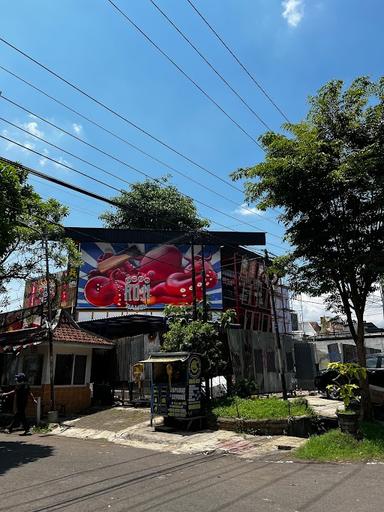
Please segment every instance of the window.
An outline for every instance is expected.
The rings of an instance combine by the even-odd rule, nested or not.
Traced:
[[[273,351],[267,351],[266,356],[267,354],[267,371],[270,372],[276,372],[275,357],[275,352]]]
[[[258,312],[254,313],[253,328],[254,331],[260,331],[260,320],[261,318],[260,313],[256,313]]]
[[[270,332],[271,330],[271,320],[272,322],[271,316],[267,314],[263,314],[262,319],[262,323],[261,330],[264,332]]]
[[[74,356],[71,354],[60,354],[56,356],[55,377],[55,385],[70,385],[72,382],[72,376],[73,362]]]
[[[74,385],[81,385],[85,383],[85,379],[86,367],[87,356],[83,355],[76,355],[75,358],[73,382]]]
[[[251,330],[252,328],[252,315],[253,315],[252,311],[246,310],[245,309],[244,316],[244,329],[247,330]]]
[[[85,379],[87,356],[83,355],[63,354],[56,355],[55,378],[55,385],[82,385],[85,383]]]

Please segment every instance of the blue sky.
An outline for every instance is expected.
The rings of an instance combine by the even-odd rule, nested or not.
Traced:
[[[2,37],[156,136],[225,179],[233,170],[263,160],[263,152],[235,126],[189,82],[104,0],[29,1],[16,0],[2,4]],[[285,0],[193,0],[198,8],[292,121],[299,121],[307,113],[307,97],[328,80],[338,78],[349,82],[356,76],[366,74],[375,79],[382,74],[384,4],[379,0]],[[277,254],[284,252],[283,230],[275,221],[276,212],[258,215],[242,207],[243,194],[197,168],[101,108],[0,42],[0,64],[148,152],[230,200],[225,200],[137,152],[0,70],[0,90],[7,97],[154,177],[171,172],[173,182],[185,193],[227,214],[222,214],[200,205],[199,212],[212,220],[212,229],[267,230],[268,249]],[[247,131],[255,138],[266,130],[167,22],[148,0],[115,1],[122,9]],[[185,0],[157,0],[159,5],[274,131],[279,130],[284,120],[233,60]],[[81,157],[91,161],[130,182],[143,179],[140,175],[24,113],[4,100],[0,100],[1,116]],[[103,204],[32,178],[32,183],[43,197],[55,196],[72,209],[67,224],[92,226],[99,225],[98,216],[107,207]],[[0,140],[0,154],[106,196],[115,194],[112,190]],[[35,139],[0,121],[0,133],[120,188],[127,185]],[[308,315],[311,307],[319,309],[307,302]]]

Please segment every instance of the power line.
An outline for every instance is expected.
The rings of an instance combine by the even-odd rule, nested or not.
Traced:
[[[156,3],[154,0],[149,0],[153,5],[180,35],[194,50],[223,82],[236,96],[256,118],[260,123],[264,125],[266,129],[272,131],[272,130],[268,125],[240,94],[236,91],[233,87],[213,65],[184,33]]]
[[[169,150],[203,171],[213,176],[233,189],[243,194],[243,190],[235,185],[231,182],[221,177],[209,169],[176,149],[152,134],[102,102],[98,100],[76,85],[70,82],[32,57],[16,47],[4,39],[0,37],[1,41],[34,63],[71,87],[75,90],[106,110],[128,124],[157,142]],[[156,160],[156,159],[137,147],[110,131],[102,127],[97,123],[91,120],[82,114],[68,106],[16,74],[1,65],[0,68],[59,104],[107,132],[125,142],[142,153]],[[157,160],[159,162],[165,164],[159,160]]]
[[[87,178],[104,185],[120,193],[124,191],[122,190],[110,185],[105,182],[93,177],[86,173],[46,155],[4,136],[0,134],[0,137],[23,148],[51,161],[57,165],[60,165]],[[130,185],[131,183],[120,177],[87,160],[84,159],[56,145],[21,127],[5,119],[0,117],[0,119],[39,140],[56,148],[65,153],[69,154],[73,157],[82,161],[108,175],[110,175]],[[213,206],[185,194],[181,194],[185,197],[201,205],[229,218],[237,220],[237,218]],[[142,174],[149,179],[163,185],[160,181],[124,162],[120,161],[122,163]],[[255,226],[243,220],[242,224],[255,228]],[[229,229],[228,227],[217,222],[215,223]],[[283,247],[277,246],[274,244],[270,244],[276,247],[283,249]],[[270,235],[279,238],[277,235]]]
[[[113,200],[99,195],[77,186],[53,177],[24,165],[20,163],[9,160],[1,155],[0,159],[0,163],[2,160],[10,165],[16,166],[25,170],[29,173],[51,182],[79,193],[109,204],[109,205],[121,208],[121,205],[117,202]],[[2,135],[0,135],[0,139],[1,138],[27,150],[32,151],[37,154],[45,158],[46,156],[28,148],[25,146]],[[56,162],[60,165],[65,165],[58,162]]]
[[[154,178],[147,175],[146,173],[114,156],[107,152],[68,131],[45,118],[0,93],[0,99],[2,99],[49,125],[82,143],[122,164],[127,166],[136,172],[160,183],[160,180]],[[177,173],[187,179],[212,193],[236,206],[239,206],[237,202],[207,186],[184,173],[174,168],[171,168]],[[256,215],[263,219],[276,225],[278,225],[278,223],[254,211],[244,207],[244,210]],[[90,163],[68,152],[67,153],[87,163]],[[130,183],[125,180],[114,175],[112,175],[125,182]],[[281,239],[281,237],[270,233],[274,237]],[[11,122],[4,119],[5,122],[12,124]],[[67,151],[61,148],[57,148],[65,152]],[[46,142],[54,146],[53,144],[47,141],[43,141]],[[243,223],[241,219],[239,223]],[[251,226],[252,224],[246,223]],[[252,226],[257,228],[257,226]]]
[[[152,155],[136,145],[100,124],[73,108],[49,94],[45,91],[8,69],[1,65],[0,68],[1,69],[15,78],[25,84],[37,91],[41,94],[55,102],[61,106],[112,136],[118,140],[126,144],[130,147],[150,158],[154,161],[181,175],[185,176],[183,173],[174,167]],[[237,191],[243,194],[243,190],[232,183],[224,179],[212,171],[196,163],[192,163],[196,166],[208,174]],[[256,215],[261,216],[262,218],[279,225],[276,221],[267,216],[261,215],[256,213]],[[255,215],[254,211],[246,207],[244,209]],[[192,178],[188,177],[192,182],[198,182]],[[8,101],[12,101],[8,98],[1,96]],[[13,102],[16,106],[22,107]],[[71,134],[69,135],[73,136],[75,135]]]
[[[82,158],[71,152],[57,145],[18,125],[6,119],[7,118],[0,117],[0,121],[2,121],[37,139],[42,142],[59,150],[99,170],[104,173],[124,182],[131,186],[131,183],[123,178],[102,168],[97,165],[92,163],[87,160]],[[38,154],[41,155],[57,164],[59,162],[51,158],[47,155]],[[110,187],[120,192],[123,191],[114,187]],[[93,180],[94,178],[86,174],[83,174]],[[69,169],[73,170],[76,172],[73,168],[69,167]],[[100,183],[105,184],[105,181]]]
[[[120,13],[124,18],[127,21],[156,49],[188,80],[212,103],[243,133],[255,144],[261,149],[263,150],[263,148],[259,142],[246,130],[222,107],[189,75],[163,50],[123,11],[111,0],[105,0],[110,3],[114,9]]]
[[[84,193],[89,196],[107,203],[120,209],[124,209],[128,211],[135,210],[131,208],[129,209],[112,199],[108,199],[97,194],[88,191],[77,186],[68,184],[56,178],[51,177],[40,171],[35,170],[16,162],[11,161],[3,157],[0,159],[11,165],[15,165],[26,170],[31,173],[58,184],[62,186],[68,187],[80,193]],[[105,183],[96,179],[85,173],[45,155],[16,141],[13,140],[0,134],[0,138],[1,138],[26,150],[50,160],[56,164],[67,168],[92,180],[98,181],[104,184]],[[219,226],[234,232],[234,230],[223,224],[216,221],[214,222]],[[202,203],[203,205],[216,211],[219,213],[224,213],[211,206]],[[282,247],[271,243],[269,245],[276,247],[279,249],[283,249]],[[114,190],[121,192],[118,188]],[[115,188],[108,185],[111,188]]]
[[[105,186],[120,193],[124,191],[115,187],[109,184],[73,167],[63,162],[56,160],[49,156],[39,152],[18,142],[7,137],[3,135],[0,135],[1,138],[9,142],[18,146],[23,149],[31,152],[53,162],[54,164],[59,165],[72,171],[89,179]],[[14,125],[16,127],[23,131],[28,133],[37,138],[41,138],[24,129]],[[48,143],[47,141],[43,141]]]
[[[62,199],[59,201],[62,202],[65,206],[71,210],[77,211],[78,212],[83,213],[93,218],[96,217],[98,218],[98,213],[89,209],[83,208],[82,208],[68,204],[63,203]],[[42,183],[43,179],[37,176],[32,176],[29,178],[31,182],[34,182],[40,185],[45,185],[53,187],[56,189],[60,186],[52,183]],[[77,199],[77,197],[74,193],[67,190],[61,190],[61,193],[64,194],[68,195]]]
[[[221,244],[225,243],[226,247],[231,247],[238,251],[239,247],[229,243],[215,234],[204,229],[197,231],[203,233],[213,240],[216,240],[215,245]],[[26,170],[31,174],[35,174],[39,177],[45,178],[45,179],[50,177],[34,169],[1,157],[0,162],[3,161],[11,165],[17,166]],[[175,243],[186,237],[184,232],[181,236],[174,237],[163,243]],[[100,238],[88,233],[87,236],[98,242],[105,242],[105,239]],[[66,228],[59,223],[48,219],[48,223],[65,229]],[[76,233],[82,236],[84,233],[70,226],[71,233]],[[251,251],[257,257],[248,259],[251,260],[258,260],[263,259],[263,256]],[[39,220],[47,221],[47,220],[35,214],[31,214],[31,216]],[[53,183],[60,182],[60,186],[66,187],[66,183],[56,179]],[[179,269],[178,265],[167,262],[167,265]],[[158,258],[147,256],[150,259],[154,261],[163,261]],[[221,265],[221,268],[225,268],[228,266],[232,266],[232,263],[225,265]],[[99,197],[100,200],[108,201],[100,196]],[[191,231],[192,236],[196,231]],[[126,206],[125,210],[129,210]]]
[[[244,71],[256,86],[268,100],[282,116],[289,124],[290,122],[286,115],[267,92],[265,89],[256,79],[246,67],[240,60],[234,52],[228,45],[197,8],[191,0],[186,0],[198,15],[209,28],[216,37],[231,55]]]

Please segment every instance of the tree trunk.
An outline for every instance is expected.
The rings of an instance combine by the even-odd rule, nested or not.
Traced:
[[[366,421],[372,420],[373,413],[369,390],[368,378],[367,376],[360,381],[361,391],[361,405],[362,419]],[[364,340],[364,330],[363,315],[357,315],[357,336],[355,342],[357,350],[357,354],[358,362],[363,368],[366,368],[366,350]]]

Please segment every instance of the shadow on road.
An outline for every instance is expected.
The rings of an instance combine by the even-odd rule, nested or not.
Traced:
[[[35,444],[30,444],[25,442],[7,441],[0,441],[0,476],[9,470],[35,461],[53,455],[53,447]]]

